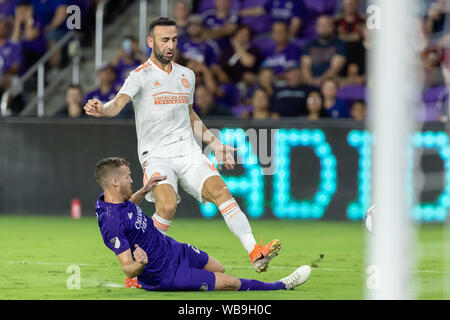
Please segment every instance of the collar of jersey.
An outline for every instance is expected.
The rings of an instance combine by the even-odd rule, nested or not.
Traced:
[[[174,69],[174,64],[172,60],[171,62],[171,67],[172,67],[170,72],[168,72],[159,67],[151,58],[150,56],[149,60],[151,63],[153,65],[158,69],[168,75],[172,74]]]
[[[98,197],[98,201],[103,205],[116,206],[127,205],[128,200],[124,201],[125,202],[115,204],[113,203],[105,202],[104,199],[104,193],[103,193]]]

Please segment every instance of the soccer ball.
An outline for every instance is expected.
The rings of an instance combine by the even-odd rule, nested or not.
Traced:
[[[375,205],[373,205],[369,207],[370,208],[366,211],[365,220],[365,225],[368,231],[371,232],[373,231],[374,225],[374,221]]]

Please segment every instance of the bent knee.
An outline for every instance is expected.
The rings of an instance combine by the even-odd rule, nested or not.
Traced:
[[[172,217],[175,213],[177,206],[176,200],[175,202],[168,202],[160,204],[157,205],[157,214],[163,217]]]

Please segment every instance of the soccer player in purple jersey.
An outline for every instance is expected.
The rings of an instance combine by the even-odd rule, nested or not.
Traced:
[[[222,265],[213,257],[189,244],[180,243],[158,231],[154,226],[151,218],[145,215],[138,206],[146,194],[152,190],[158,182],[164,180],[165,176],[152,177],[137,193],[132,193],[132,179],[129,164],[124,158],[104,158],[97,163],[95,175],[97,182],[102,186],[104,193],[99,196],[96,206],[96,212],[100,229],[105,245],[117,255],[125,275],[130,279],[137,277],[137,287],[152,291],[229,290],[243,291],[256,290],[280,290],[293,289],[307,281],[312,269],[306,265],[299,267],[290,275],[278,281],[272,283],[246,279],[241,279],[225,274]]]

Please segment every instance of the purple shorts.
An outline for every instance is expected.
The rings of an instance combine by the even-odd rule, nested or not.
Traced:
[[[141,284],[143,288],[147,290],[170,291],[214,291],[215,285],[215,273],[203,269],[209,260],[209,257],[207,253],[196,248],[189,244],[181,244],[179,254],[178,266],[173,273],[167,274],[157,287]]]

